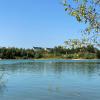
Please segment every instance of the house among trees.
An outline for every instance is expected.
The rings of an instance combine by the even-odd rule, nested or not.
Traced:
[[[34,52],[35,51],[40,51],[45,49],[41,47],[40,47],[33,47]]]
[[[50,52],[54,49],[52,48],[45,48],[44,50],[48,52]]]
[[[36,51],[40,51],[45,50],[43,51],[51,52],[53,48],[47,48],[37,47],[33,47],[33,50]]]

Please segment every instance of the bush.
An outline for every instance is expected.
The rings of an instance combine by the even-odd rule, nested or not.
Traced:
[[[40,53],[35,53],[35,54],[34,58],[39,59],[37,58],[42,58],[44,56]]]
[[[99,58],[100,60],[100,50],[98,50],[96,54],[97,58]]]
[[[81,58],[88,59],[92,59],[96,58],[96,55],[94,54],[87,53],[83,54],[83,57]]]
[[[76,59],[80,58],[79,55],[80,54],[73,54],[73,58]]]
[[[73,54],[68,54],[64,56],[64,58],[71,59],[73,58]]]
[[[83,53],[78,54],[74,53],[76,54],[70,54],[64,55],[64,58],[71,59],[81,59],[79,58],[84,59],[92,59],[96,58],[96,54],[91,53],[87,53],[83,54]]]
[[[28,57],[26,56],[21,57],[24,59],[28,59]]]

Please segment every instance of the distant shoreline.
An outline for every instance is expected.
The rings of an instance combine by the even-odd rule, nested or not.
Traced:
[[[100,60],[100,59],[81,59],[83,58],[79,59],[71,59],[59,58],[40,58],[38,59],[0,59],[0,61],[3,60]]]

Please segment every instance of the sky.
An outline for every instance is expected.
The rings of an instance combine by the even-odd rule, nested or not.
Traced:
[[[60,45],[63,45],[65,40],[72,38],[79,38],[80,36],[80,32],[83,26],[83,25],[79,23],[72,17],[68,15],[67,14],[64,10],[64,8],[62,4],[61,5],[60,0],[0,0],[0,47],[6,47],[31,48],[34,46],[47,47],[52,47]]]

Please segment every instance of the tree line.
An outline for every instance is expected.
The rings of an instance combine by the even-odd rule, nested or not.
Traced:
[[[0,49],[0,58],[3,59],[31,59],[46,58],[71,58],[69,59],[74,58],[85,58],[87,59],[100,58],[100,50],[96,48],[92,45],[88,45],[88,46],[79,47],[73,48],[75,47],[69,48],[71,47],[67,48],[63,46],[57,46],[53,48],[52,48],[48,51],[44,49],[38,50],[40,51],[35,51],[32,47],[32,49],[19,48],[11,47],[10,48],[2,47]]]

